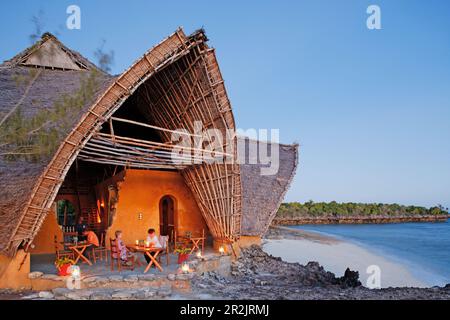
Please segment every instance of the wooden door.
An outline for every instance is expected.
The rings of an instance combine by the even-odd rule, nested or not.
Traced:
[[[164,236],[169,236],[171,241],[173,235],[175,226],[174,224],[175,206],[173,198],[170,196],[164,196],[160,201],[160,234]]]

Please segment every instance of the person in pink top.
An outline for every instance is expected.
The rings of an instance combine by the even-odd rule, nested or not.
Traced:
[[[116,243],[120,257],[120,259],[124,264],[128,265],[132,265],[135,258],[135,255],[131,252],[128,249],[124,243],[122,239],[122,231],[118,230],[115,233],[116,239]],[[118,256],[114,256],[115,259]]]

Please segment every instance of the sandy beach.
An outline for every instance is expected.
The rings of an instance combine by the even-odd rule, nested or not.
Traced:
[[[365,287],[367,284],[367,280],[370,275],[367,271],[368,266],[377,265],[380,269],[380,283],[382,288],[393,287],[425,287],[430,286],[413,276],[407,267],[352,243],[339,240],[334,238],[303,231],[290,229],[283,227],[276,227],[283,232],[283,236],[278,236],[272,231],[265,240],[263,247],[266,252],[274,256],[281,257],[284,261],[305,264],[311,261],[318,261],[325,269],[334,273],[338,276],[343,276],[346,267],[359,272],[361,282]]]

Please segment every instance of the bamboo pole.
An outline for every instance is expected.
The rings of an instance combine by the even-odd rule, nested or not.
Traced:
[[[201,135],[197,135],[188,133],[181,131],[172,130],[156,126],[143,123],[131,120],[115,117],[111,117],[110,119],[112,120],[136,125],[166,132],[169,132],[173,134],[187,135],[188,136],[193,137],[197,136],[198,137],[202,137]]]

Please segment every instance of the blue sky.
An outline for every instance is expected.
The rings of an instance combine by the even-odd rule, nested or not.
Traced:
[[[183,1],[167,3],[163,1],[21,1],[0,3],[0,60],[4,60],[30,45],[29,35],[34,31],[31,17],[43,11],[45,30],[55,33],[67,45],[94,61],[93,51],[106,39],[105,49],[115,51],[114,73],[120,73],[145,51],[182,25],[188,34],[201,26],[205,27],[211,45],[215,47],[239,128],[279,128],[282,142],[300,144],[300,166],[286,201],[317,201],[392,202],[430,206],[440,203],[450,207],[450,42],[450,1],[387,0],[278,1]],[[82,13],[81,31],[65,29],[66,9],[69,4],[79,5]],[[371,4],[380,5],[382,30],[366,29],[366,8]]]

